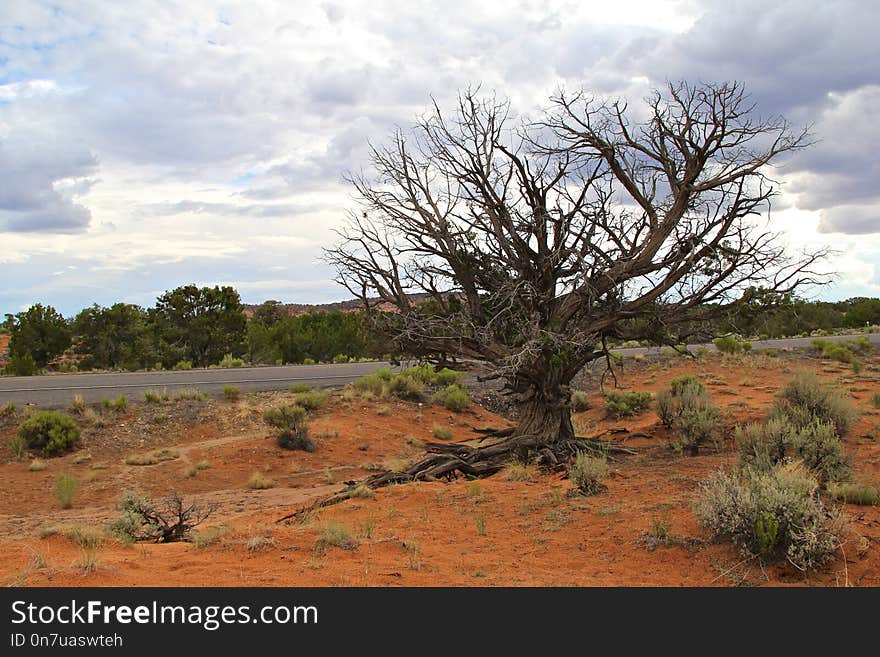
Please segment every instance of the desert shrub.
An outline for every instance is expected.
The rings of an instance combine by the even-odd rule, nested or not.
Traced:
[[[110,532],[122,540],[129,541],[173,542],[186,540],[190,537],[192,530],[210,516],[218,508],[216,504],[187,503],[176,493],[172,493],[157,502],[131,491],[124,491],[119,504],[121,515],[109,525]]]
[[[645,411],[650,405],[652,397],[650,392],[612,392],[606,394],[605,408],[607,415],[616,419],[637,415]]]
[[[171,395],[171,400],[176,401],[188,400],[199,401],[205,401],[208,399],[208,395],[196,389],[181,389]]]
[[[571,390],[571,408],[576,412],[583,412],[590,409],[590,400],[588,395],[586,392],[579,390]]]
[[[0,407],[0,419],[4,419],[14,417],[16,410],[16,404],[12,402],[8,402]]]
[[[308,392],[312,390],[312,386],[305,383],[300,382],[291,384],[288,388],[289,393],[301,393]]]
[[[445,408],[454,412],[460,412],[469,406],[471,402],[468,390],[459,384],[450,384],[436,392],[431,400],[435,403],[444,406]]]
[[[316,390],[310,390],[303,392],[295,393],[293,400],[294,404],[302,407],[308,410],[315,410],[324,404],[330,394],[326,391]]]
[[[532,470],[529,466],[522,463],[512,463],[503,469],[503,478],[508,481],[527,481],[532,479]]]
[[[15,460],[20,461],[23,459],[27,449],[25,441],[22,437],[17,434],[9,438],[7,444]]]
[[[443,368],[435,372],[435,376],[432,385],[439,386],[446,386],[455,384],[459,382],[461,376],[459,372],[447,368]]]
[[[309,437],[306,429],[301,429],[297,431],[286,430],[277,435],[276,440],[276,444],[283,449],[304,451],[309,452],[315,452],[317,448],[313,441]]]
[[[685,390],[694,389],[698,392],[705,392],[705,387],[697,378],[691,375],[683,375],[673,378],[670,382],[670,392],[675,396],[679,396],[683,394]]]
[[[155,390],[147,390],[144,394],[144,401],[148,403],[159,403],[170,400],[170,397],[166,390],[159,391]]]
[[[357,540],[353,536],[350,530],[344,524],[330,522],[323,526],[316,546],[319,550],[327,546],[334,546],[346,550],[351,550],[356,548],[358,544]]]
[[[191,370],[193,367],[193,363],[188,360],[181,360],[176,363],[172,368],[174,371]]]
[[[419,378],[407,376],[400,374],[392,378],[388,383],[388,390],[392,395],[401,399],[416,401],[423,399],[424,395],[424,384]]]
[[[263,419],[269,425],[282,430],[295,430],[302,426],[306,423],[307,414],[306,409],[298,405],[285,405],[287,406],[273,407],[264,410]]]
[[[859,482],[850,482],[848,483],[836,483],[829,486],[828,489],[829,494],[834,498],[851,504],[880,506],[880,485],[875,485]]]
[[[40,471],[44,470],[49,466],[46,462],[40,459],[34,459],[29,466],[29,471]]]
[[[258,471],[254,471],[246,482],[246,487],[253,490],[262,490],[271,488],[275,486],[275,482],[270,478]]]
[[[568,474],[569,478],[575,485],[580,493],[587,496],[596,494],[604,490],[605,486],[603,482],[607,474],[607,460],[603,457],[594,457],[581,452],[577,456],[575,461],[571,466]]]
[[[121,395],[115,399],[110,399],[106,398],[102,399],[102,405],[104,409],[116,412],[124,412],[127,408],[127,398],[123,395]]]
[[[818,483],[800,463],[778,464],[768,471],[759,471],[748,468],[736,474],[717,473],[701,484],[695,511],[699,523],[717,540],[729,540],[741,548],[745,555],[765,562],[787,560],[802,571],[817,568],[831,559],[839,546],[843,523],[843,517],[833,509],[826,509],[818,493]]]
[[[237,386],[229,385],[225,385],[223,389],[223,394],[225,399],[229,401],[235,401],[239,399],[241,395],[241,390]]]
[[[336,364],[340,364],[349,362],[349,356],[345,354],[338,354],[332,358],[332,362]]]
[[[718,438],[723,427],[720,417],[720,412],[703,385],[692,376],[682,376],[672,380],[670,388],[659,393],[657,397],[656,410],[662,424],[675,432],[676,436],[675,447],[696,454],[700,446]]]
[[[240,358],[233,357],[231,353],[226,353],[223,357],[219,363],[218,362],[218,367],[223,368],[239,368],[244,366],[244,360]]]
[[[56,455],[72,449],[79,442],[80,432],[74,419],[62,412],[56,411],[38,411],[22,422],[18,427],[17,434],[24,442],[26,449],[39,450],[45,455]]]
[[[442,440],[450,440],[453,438],[453,434],[451,430],[447,427],[439,425],[434,425],[431,430],[431,434],[435,439]]]
[[[878,409],[880,409],[880,393],[875,393],[871,398],[871,402],[874,407]]]
[[[195,477],[199,472],[208,469],[211,465],[205,461],[201,461],[191,466],[184,471],[184,475],[189,478]]]
[[[76,394],[73,399],[69,407],[69,412],[75,415],[82,415],[86,409],[86,405],[84,399],[81,394]]]
[[[737,428],[735,435],[741,466],[765,471],[782,462],[796,460],[802,463],[820,483],[844,481],[851,475],[851,468],[833,424],[816,421],[805,426],[798,426],[781,416],[772,417],[764,424],[753,424]]]
[[[726,335],[714,339],[713,343],[720,352],[732,354],[751,350],[752,346],[750,342],[742,340],[739,336],[733,335]]]
[[[78,487],[78,481],[75,476],[68,474],[60,474],[56,479],[54,485],[54,490],[55,496],[59,503],[62,509],[68,509],[72,507],[74,498]]]
[[[834,425],[836,433],[840,436],[845,435],[856,416],[856,411],[852,404],[842,392],[823,385],[812,372],[800,372],[791,379],[780,393],[780,398],[771,413],[771,417],[784,417],[797,427],[804,427],[817,422],[824,423],[829,422]]]

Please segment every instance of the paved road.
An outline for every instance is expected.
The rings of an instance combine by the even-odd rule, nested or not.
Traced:
[[[28,402],[45,407],[60,407],[68,405],[76,394],[80,394],[86,402],[95,402],[124,394],[130,400],[141,400],[145,391],[166,389],[170,392],[190,387],[214,395],[221,395],[224,385],[234,385],[245,391],[286,389],[292,382],[303,382],[315,386],[341,386],[389,364],[384,362],[371,363],[303,365],[251,368],[96,374],[49,375],[30,377],[0,377],[0,404],[11,402],[21,405]],[[814,338],[790,338],[786,339],[751,342],[754,350],[772,348],[807,348]],[[623,355],[657,354],[661,351],[659,347],[620,349]],[[873,344],[880,346],[880,333],[867,335]],[[855,338],[859,336],[830,336],[824,339],[835,341]],[[714,350],[714,345],[690,345],[688,350],[695,351],[702,347]]]
[[[142,401],[145,390],[166,390],[170,393],[183,389],[195,389],[213,395],[221,395],[225,385],[234,385],[245,391],[286,389],[291,383],[301,382],[320,387],[341,386],[389,364],[384,362],[278,366],[270,367],[121,373],[79,374],[60,374],[26,377],[0,377],[0,404],[11,402],[21,405],[29,402],[41,407],[62,407],[68,405],[77,393],[87,402],[97,402],[104,398],[114,398],[123,393],[131,401]]]
[[[752,350],[771,349],[792,349],[805,348],[810,346],[815,337],[808,337],[804,338],[789,338],[770,340],[751,340]],[[875,347],[880,347],[880,333],[865,334],[834,336],[826,336],[821,339],[836,342],[855,339],[865,335]],[[625,355],[648,354],[659,354],[663,349],[659,347],[648,347],[644,348],[634,348],[613,350]],[[702,348],[707,348],[712,351],[717,350],[713,344],[697,344],[688,346],[688,351],[695,352]]]

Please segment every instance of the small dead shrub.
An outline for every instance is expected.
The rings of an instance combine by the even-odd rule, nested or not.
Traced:
[[[607,461],[604,457],[595,457],[579,452],[575,461],[569,469],[569,478],[575,485],[580,493],[587,496],[594,495],[605,489],[604,480],[608,472]]]

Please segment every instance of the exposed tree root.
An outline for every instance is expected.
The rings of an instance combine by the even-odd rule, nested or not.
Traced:
[[[479,440],[494,439],[491,443],[476,447],[461,443],[427,443],[425,447],[427,455],[402,472],[389,471],[377,473],[357,482],[349,482],[344,489],[327,498],[322,499],[282,517],[277,522],[300,518],[306,514],[350,499],[354,490],[361,487],[376,489],[390,485],[415,481],[450,480],[460,475],[470,478],[490,477],[514,460],[529,462],[535,460],[540,464],[555,470],[579,452],[589,452],[608,455],[631,455],[637,452],[618,443],[600,439],[607,431],[592,437],[579,437],[569,440],[549,442],[543,437],[532,435],[513,435],[513,429],[494,430],[490,429],[476,429],[477,433],[483,434]]]

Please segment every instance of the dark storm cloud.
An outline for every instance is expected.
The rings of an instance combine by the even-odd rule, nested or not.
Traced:
[[[57,143],[35,134],[28,134],[0,140],[0,232],[48,232],[63,233],[80,232],[87,228],[91,219],[90,211],[76,201],[77,197],[86,192],[93,182],[89,177],[97,172],[98,164],[95,156],[82,146]]]

